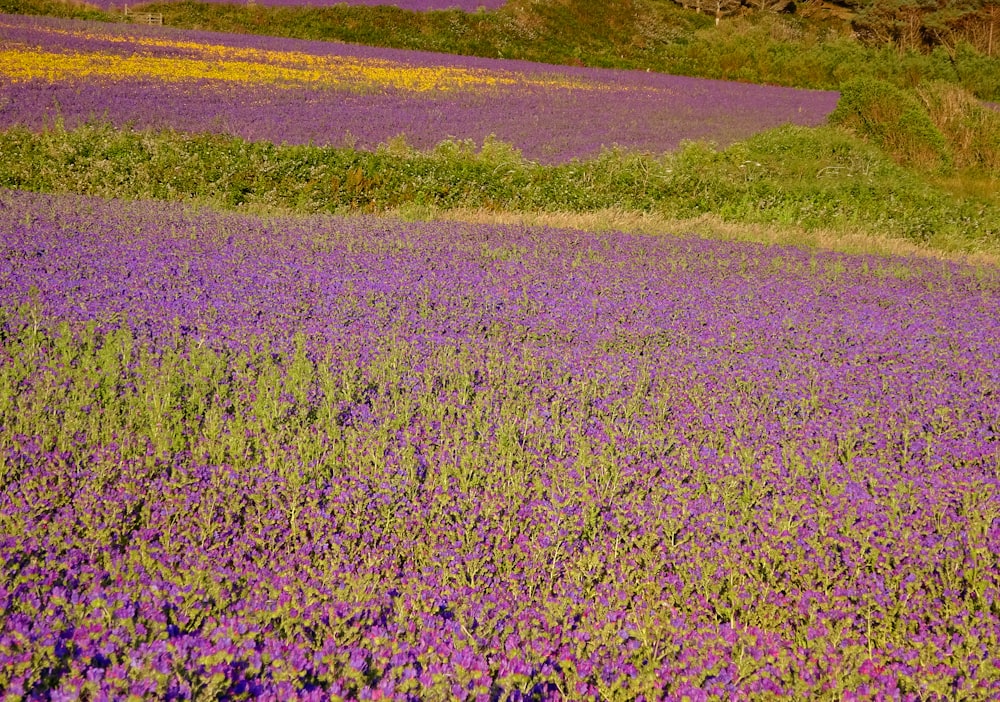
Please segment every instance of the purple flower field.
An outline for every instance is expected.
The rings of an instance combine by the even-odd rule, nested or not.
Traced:
[[[86,121],[107,120],[118,126],[223,133],[278,143],[352,145],[368,150],[402,134],[416,148],[428,149],[446,139],[472,139],[478,144],[491,135],[518,148],[526,158],[550,163],[590,157],[614,146],[657,153],[674,150],[683,140],[702,140],[724,145],[786,123],[810,126],[823,123],[836,104],[838,94],[635,72],[575,68],[281,39],[92,24],[0,15],[0,51],[10,51],[7,70],[0,65],[0,129],[20,124],[39,130],[61,122],[69,129]],[[469,72],[468,87],[459,80],[448,90],[409,90],[392,82],[330,87],[330,71],[298,71],[302,79],[244,82],[232,76],[273,71],[293,60],[299,63],[353,61],[363,69],[391,65],[390,75],[410,76],[431,71]],[[38,61],[53,59],[57,66],[63,57],[92,57],[81,65],[91,67],[121,60],[125,72],[52,79]],[[229,62],[210,78],[213,61],[223,58]],[[15,77],[14,66],[23,67],[23,78]]]
[[[496,699],[996,699],[1000,694],[1000,278],[995,269],[674,237],[357,218],[256,218],[160,203],[131,203],[0,190],[0,690],[29,699],[217,698]]]

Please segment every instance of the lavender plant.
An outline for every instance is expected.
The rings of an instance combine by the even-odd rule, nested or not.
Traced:
[[[0,689],[30,699],[157,697],[425,699],[708,699],[712,698],[985,699],[1000,695],[1000,324],[998,271],[923,260],[864,257],[675,237],[332,217],[250,217],[179,205],[1,191],[0,201]]]
[[[426,151],[446,139],[483,141],[491,136],[514,146],[530,159],[553,163],[594,156],[613,146],[658,153],[673,150],[687,139],[727,144],[781,124],[820,125],[835,107],[836,93],[716,81],[638,72],[575,68],[293,40],[108,25],[5,15],[0,22],[0,128],[21,125],[37,130],[103,120],[116,126],[230,134],[248,139],[292,144],[347,145],[370,150],[401,135],[413,146]],[[436,88],[435,75],[449,78]]]

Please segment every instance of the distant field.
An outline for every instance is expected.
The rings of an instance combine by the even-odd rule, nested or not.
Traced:
[[[684,140],[704,140],[724,145],[785,123],[810,126],[822,123],[836,103],[838,94],[618,70],[588,69],[282,39],[6,16],[0,17],[0,126],[25,125],[36,130],[59,123],[71,127],[90,120],[105,120],[119,126],[223,133],[280,143],[350,145],[368,149],[402,134],[413,147],[429,148],[445,139],[470,139],[480,143],[491,134],[521,150],[525,157],[550,163],[588,157],[613,146],[658,153],[674,149]]]

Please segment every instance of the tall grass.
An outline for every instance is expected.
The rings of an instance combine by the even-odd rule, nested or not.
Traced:
[[[944,82],[933,82],[920,87],[916,92],[917,97],[935,125],[946,139],[956,168],[975,171],[994,178],[1000,178],[1000,112],[984,106],[966,91]]]
[[[842,126],[877,146],[900,164],[919,169],[955,192],[974,195],[996,203],[996,182],[1000,175],[1000,113],[983,105],[965,90],[943,82],[928,83],[912,91],[903,91],[885,82],[871,79],[858,79],[846,85],[836,109],[830,116],[831,122]]]
[[[863,77],[845,84],[837,109],[829,116],[832,123],[842,125],[871,141],[899,162],[934,172],[946,172],[951,170],[954,164],[944,136],[915,96],[883,81]]]
[[[1000,209],[994,204],[959,198],[922,180],[918,174],[894,163],[875,147],[839,129],[786,127],[767,132],[721,151],[702,143],[689,143],[675,153],[658,156],[615,150],[590,160],[548,166],[528,161],[508,145],[488,140],[480,147],[469,141],[446,141],[430,152],[418,152],[400,140],[370,152],[335,147],[283,146],[218,135],[120,131],[102,123],[69,130],[56,128],[41,134],[18,128],[0,134],[0,187],[55,192],[74,192],[111,197],[199,200],[229,208],[305,212],[383,212],[404,207],[506,211],[589,212],[611,208],[685,218],[711,213],[729,222],[772,223],[814,229],[858,228],[950,248],[977,249],[994,245],[1000,231]]]

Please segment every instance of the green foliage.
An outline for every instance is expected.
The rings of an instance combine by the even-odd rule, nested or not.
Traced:
[[[917,0],[875,0],[863,3],[859,13],[852,23],[862,38],[870,44],[879,45],[891,45],[908,49],[919,48],[923,42],[922,37],[922,19],[930,10],[933,5]]]
[[[913,172],[899,167],[874,147],[867,146],[845,132],[832,128],[812,129],[789,127],[764,133],[719,153],[691,148],[677,157],[684,163],[685,182],[691,186],[685,193],[675,193],[674,201],[683,204],[678,214],[688,216],[712,211],[731,221],[797,225],[809,229],[845,227],[886,233],[946,247],[963,241],[972,246],[977,239],[995,241],[1000,233],[1000,212],[996,207],[961,201],[929,185]]]
[[[851,23],[861,39],[871,45],[883,46],[889,45],[906,50],[922,51],[939,47],[954,55],[956,48],[963,44],[986,57],[996,57],[1000,52],[1000,42],[997,37],[1000,30],[1000,3],[994,0],[866,0],[859,3],[859,12]]]
[[[960,43],[953,54],[953,60],[960,84],[980,99],[1000,100],[1000,51],[995,52],[993,56],[983,56],[966,43]],[[1000,44],[1000,25],[997,29],[997,40]]]
[[[900,163],[938,172],[946,172],[952,168],[953,161],[944,137],[921,104],[913,95],[883,81],[869,78],[859,78],[843,86],[837,107],[830,116],[830,123],[843,126],[876,145]]]
[[[99,10],[82,2],[73,2],[62,0],[0,0],[0,12],[8,14],[38,15],[104,21],[120,21],[120,17]]]
[[[489,139],[479,148],[470,141],[446,141],[429,153],[417,152],[400,139],[371,153],[342,148],[251,143],[234,137],[120,130],[94,123],[74,130],[53,130],[39,135],[20,128],[0,133],[0,187],[75,192],[111,197],[197,200],[225,207],[258,211],[337,212],[467,208],[512,211],[586,212],[611,209],[689,218],[711,212],[731,222],[791,224],[812,229],[846,227],[966,249],[998,240],[1000,210],[995,203],[968,202],[929,185],[913,172],[896,165],[877,148],[839,129],[787,127],[767,132],[721,151],[700,143],[687,144],[676,153],[658,156],[612,149],[591,160],[551,166],[527,161],[511,146]]]

